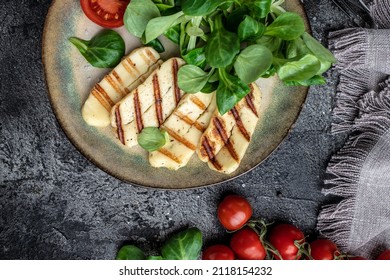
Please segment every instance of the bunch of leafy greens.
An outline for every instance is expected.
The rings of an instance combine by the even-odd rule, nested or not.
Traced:
[[[119,260],[185,260],[196,260],[200,257],[200,253],[202,248],[202,234],[200,230],[196,228],[190,228],[176,234],[169,239],[167,241],[161,248],[161,255],[155,256],[146,256],[144,252],[138,247],[133,245],[125,245],[121,247],[117,254],[116,259]]]
[[[285,0],[148,0],[132,0],[128,6],[124,18],[125,26],[130,33],[140,38],[144,44],[158,45],[158,36],[164,35],[179,46],[180,52],[187,64],[179,69],[178,80],[180,88],[186,92],[191,93],[201,92],[208,93],[216,90],[218,110],[222,114],[226,113],[250,91],[249,84],[262,77],[266,78],[277,74],[286,85],[300,85],[307,86],[326,83],[322,74],[330,68],[336,61],[331,52],[305,31],[305,25],[301,16],[295,13],[285,11],[281,6]]]

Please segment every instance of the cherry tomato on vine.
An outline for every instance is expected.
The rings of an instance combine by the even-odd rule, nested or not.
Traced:
[[[390,260],[390,250],[386,250],[382,252],[376,259],[377,260]]]
[[[119,27],[123,25],[123,17],[128,4],[129,4],[130,0],[80,0],[81,7],[84,13],[90,20],[99,25],[106,28],[112,28]]]
[[[217,212],[218,218],[222,225],[228,230],[235,230],[239,229],[251,218],[252,214],[252,208],[248,200],[238,195],[227,195],[222,201],[219,205]]]
[[[252,229],[248,227],[244,227],[233,234],[230,242],[230,246],[233,251],[239,259],[244,260],[261,260],[265,259],[266,255],[266,251],[260,238],[258,234]]]
[[[278,251],[283,260],[291,260],[300,259],[301,257],[300,245],[304,244],[305,238],[303,232],[296,227],[290,224],[279,224],[271,229],[269,236],[269,241],[272,246]],[[276,253],[274,255],[276,259],[281,259]]]
[[[234,252],[227,246],[225,245],[221,245],[217,244],[219,245],[213,245],[205,249],[203,253],[202,258],[204,260],[234,260],[235,258]]]
[[[310,243],[311,253],[311,255],[314,260],[332,260],[339,259],[338,257],[340,256],[340,252],[335,243],[329,240],[325,239],[319,239]]]

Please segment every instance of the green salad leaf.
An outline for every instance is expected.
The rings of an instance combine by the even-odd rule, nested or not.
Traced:
[[[297,13],[286,12],[277,17],[271,24],[266,27],[265,35],[272,36],[280,38],[284,40],[293,40],[297,38],[302,35],[305,31],[305,25],[303,20]]]
[[[132,0],[128,5],[125,12],[124,17],[124,24],[127,30],[133,35],[139,38],[141,38],[150,20],[154,18],[160,17],[160,12],[158,8],[152,0]]]
[[[163,47],[157,39],[160,35],[164,35],[178,46],[181,57],[188,63],[179,70],[178,79],[179,86],[182,90],[192,93],[199,92],[210,93],[215,91],[219,113],[223,114],[232,109],[249,91],[249,84],[254,82],[259,78],[267,78],[276,75],[288,86],[306,86],[323,84],[327,80],[322,76],[336,61],[334,55],[317,40],[307,32],[304,20],[299,14],[285,10],[283,0],[132,0],[126,10],[124,21],[126,27],[130,33],[140,38],[143,43],[150,45],[161,52]],[[159,146],[163,142],[161,137],[148,137],[157,141],[152,146]]]
[[[121,60],[125,53],[125,43],[121,36],[116,32],[112,30],[103,30],[88,41],[84,40],[74,37],[69,38],[69,41],[74,45],[75,45],[80,52],[91,65],[98,68],[112,68],[116,66]]]
[[[141,249],[136,246],[132,245],[125,245],[121,247],[117,254],[116,259],[117,260],[144,260],[147,258],[146,257],[144,253]]]
[[[236,56],[240,51],[240,41],[237,34],[226,30],[223,25],[222,21],[222,17],[220,14],[216,19],[215,24],[215,28],[208,39],[207,44],[205,50],[205,54],[209,65],[214,68],[221,68],[229,66],[233,61]]]
[[[249,86],[237,77],[227,73],[224,69],[220,68],[219,71],[220,82],[216,93],[216,97],[218,109],[220,114],[223,115],[229,111],[244,97],[250,92]]]
[[[273,56],[271,51],[267,47],[260,45],[256,44],[248,47],[241,52],[238,56],[234,64],[234,68],[236,72],[238,77],[244,82],[248,84],[254,82],[260,77],[271,67],[273,60]]]
[[[214,11],[217,7],[223,5],[221,4],[230,3],[234,1],[218,0],[206,0],[208,1],[202,0],[182,0],[181,2],[181,6],[183,11],[186,15],[193,16],[205,16],[209,14]]]
[[[141,249],[136,246],[132,245],[125,245],[120,248],[116,256],[116,260],[195,260],[199,259],[201,251],[203,244],[203,235],[201,231],[196,227],[192,227],[181,231],[175,234],[166,240],[165,244],[161,248],[161,255],[153,255],[147,256]]]
[[[202,90],[208,81],[210,74],[205,72],[200,68],[194,65],[184,65],[179,69],[178,74],[178,81],[179,87],[183,90],[188,93],[196,93]]]
[[[256,40],[262,37],[263,36],[266,29],[266,27],[264,24],[257,21],[253,18],[249,16],[245,16],[245,18],[239,25],[238,30],[238,34],[239,38],[241,41],[252,40]]]
[[[157,17],[150,20],[147,25],[145,31],[145,37],[146,43],[147,43],[155,39],[171,28],[178,19],[184,15],[184,14],[181,10],[180,12],[167,16]]]
[[[169,140],[169,136],[167,132],[166,131],[162,131],[158,128],[156,127],[145,127],[137,137],[138,143],[141,147],[147,151],[151,152],[157,150],[166,144]]]
[[[161,250],[161,254],[163,259],[168,260],[196,260],[199,258],[202,247],[202,234],[200,230],[196,228],[191,228],[184,230],[173,236],[164,244]]]

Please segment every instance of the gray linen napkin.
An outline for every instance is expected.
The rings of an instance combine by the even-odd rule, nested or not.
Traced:
[[[390,77],[390,29],[384,29],[390,27],[390,0],[374,0],[371,6],[371,14],[380,29],[376,30],[357,28],[350,28],[334,32],[329,35],[330,48],[334,53],[338,61],[337,67],[340,71],[340,82],[338,88],[336,104],[333,113],[336,120],[332,128],[333,133],[342,132],[348,132],[349,136],[343,148],[331,158],[327,170],[329,178],[325,182],[323,192],[327,195],[334,195],[341,198],[340,202],[323,206],[319,214],[317,226],[320,236],[333,240],[343,252],[368,258],[373,259],[385,248],[390,248]]]

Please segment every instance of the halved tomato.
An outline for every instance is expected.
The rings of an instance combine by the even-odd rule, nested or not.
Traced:
[[[108,28],[114,28],[118,27],[123,26],[123,17],[128,4],[129,4],[130,0],[79,0],[83,11],[88,18],[95,23],[103,27]]]

